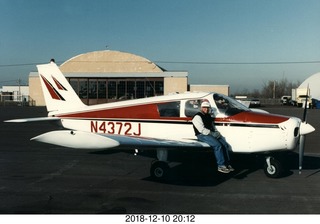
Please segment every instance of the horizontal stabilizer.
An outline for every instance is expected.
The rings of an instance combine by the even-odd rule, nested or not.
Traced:
[[[79,131],[64,130],[60,131],[54,131],[48,132],[33,138],[31,140],[39,141],[42,142],[61,146],[65,147],[83,149],[105,149],[114,147],[119,146],[119,142],[114,140],[107,137],[92,133]]]
[[[48,121],[56,121],[61,119],[57,117],[39,117],[37,118],[25,118],[19,119],[7,120],[3,122],[17,123],[32,122]]]

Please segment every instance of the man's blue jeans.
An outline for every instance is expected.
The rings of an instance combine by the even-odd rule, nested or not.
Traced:
[[[197,135],[198,140],[204,142],[208,144],[212,147],[214,154],[215,155],[218,167],[226,165],[226,159],[228,163],[230,159],[229,156],[228,150],[229,146],[228,144],[223,137],[221,137],[217,139],[211,135],[206,135],[201,134]],[[226,156],[228,158],[225,158],[225,154]]]

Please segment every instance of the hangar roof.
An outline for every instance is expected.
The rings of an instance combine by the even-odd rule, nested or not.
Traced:
[[[165,71],[164,70],[149,60],[140,56],[134,55],[134,54],[116,51],[105,50],[103,51],[97,51],[81,54],[74,57],[66,61],[60,65],[60,68],[63,73],[126,73],[140,73],[149,72],[147,73],[155,72],[157,73]]]

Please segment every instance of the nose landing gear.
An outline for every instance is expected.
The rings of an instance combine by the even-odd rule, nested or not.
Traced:
[[[284,170],[279,160],[278,160],[271,156],[267,156],[266,158],[266,162],[264,166],[264,172],[267,177],[273,178],[277,178],[281,176],[283,174]]]

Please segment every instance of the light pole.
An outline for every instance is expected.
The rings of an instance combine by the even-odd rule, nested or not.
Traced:
[[[273,84],[273,99],[275,99],[275,95],[276,85],[276,81],[274,79]]]
[[[22,102],[21,95],[21,80],[19,77],[18,82],[19,87],[18,96],[18,101]]]

